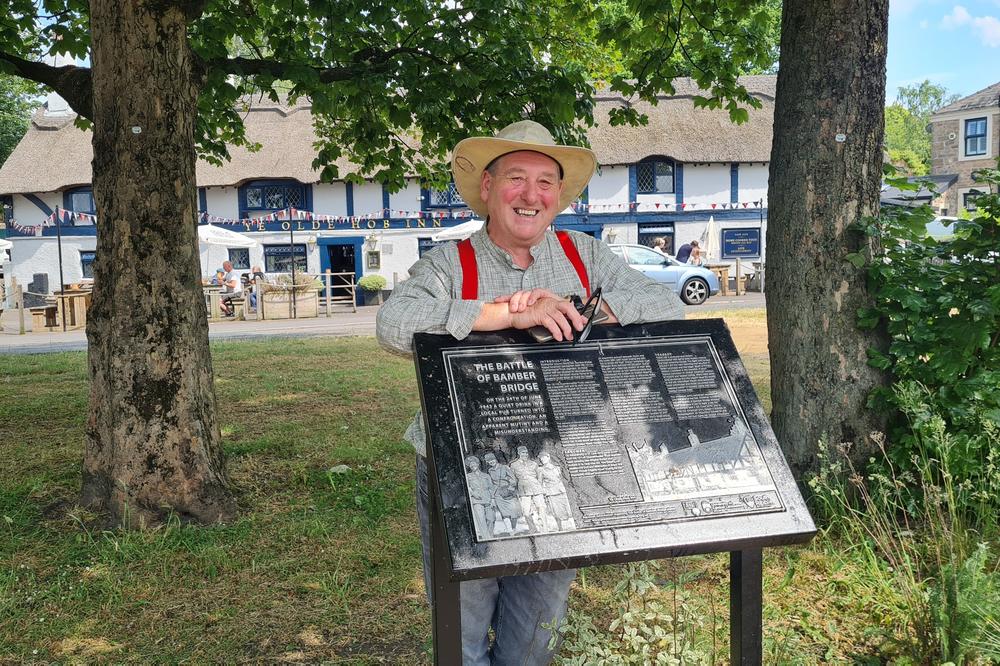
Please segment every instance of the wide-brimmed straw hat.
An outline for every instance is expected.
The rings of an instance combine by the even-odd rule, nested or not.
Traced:
[[[487,206],[480,196],[481,175],[488,165],[500,156],[517,151],[534,151],[550,157],[561,165],[564,185],[559,203],[559,210],[563,210],[578,197],[587,185],[596,169],[597,161],[594,153],[586,148],[556,144],[549,130],[537,122],[526,120],[513,123],[499,131],[495,137],[472,137],[462,140],[455,148],[452,161],[452,170],[456,188],[468,206],[480,217],[487,217]]]

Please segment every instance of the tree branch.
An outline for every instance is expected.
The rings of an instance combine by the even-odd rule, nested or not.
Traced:
[[[26,60],[8,53],[0,52],[0,61],[10,65],[15,75],[46,85],[60,95],[77,114],[89,120],[93,120],[93,93],[90,69],[73,65],[57,67],[38,62]]]
[[[350,80],[385,72],[391,59],[400,55],[426,58],[446,67],[452,66],[456,60],[446,60],[428,51],[419,48],[402,46],[382,51],[370,49],[360,52],[358,61],[350,65],[327,67],[305,66],[315,71],[321,83],[331,83]],[[286,79],[295,78],[289,73],[304,66],[264,58],[254,59],[242,57],[225,59],[212,59],[204,61],[203,67],[238,75],[257,75],[266,74],[278,79]]]
[[[288,73],[293,69],[300,69],[301,65],[290,67],[288,63],[267,59],[254,59],[242,57],[223,59],[211,59],[204,62],[206,68],[215,69],[232,74],[241,75],[257,75],[268,74],[277,79],[287,79],[292,78]],[[326,83],[349,80],[366,74],[368,69],[363,63],[358,66],[347,66],[323,68],[312,67],[317,73],[321,82]]]
[[[204,10],[207,0],[155,0],[150,3],[155,12],[165,12],[171,9],[178,9],[185,17],[190,22],[200,17]]]

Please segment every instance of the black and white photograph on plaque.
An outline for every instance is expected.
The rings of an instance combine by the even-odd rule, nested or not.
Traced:
[[[709,335],[695,335],[660,339],[624,339],[588,342],[556,351],[543,345],[504,345],[486,349],[451,348],[442,352],[464,465],[467,494],[477,541],[642,524],[705,520],[717,517],[783,511],[781,497]]]

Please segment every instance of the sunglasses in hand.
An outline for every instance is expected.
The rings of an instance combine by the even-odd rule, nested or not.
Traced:
[[[581,331],[572,330],[572,341],[573,345],[584,341],[588,338],[594,324],[599,324],[608,319],[608,315],[602,308],[603,302],[601,288],[597,288],[591,295],[586,302],[574,295],[571,299],[577,311],[585,318],[586,322]],[[545,326],[534,326],[527,330],[537,342],[548,342],[554,339],[551,333]]]

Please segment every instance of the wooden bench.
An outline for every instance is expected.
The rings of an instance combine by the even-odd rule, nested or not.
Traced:
[[[44,330],[51,331],[58,329],[57,316],[57,307],[54,305],[41,306],[29,308],[32,320],[32,328],[35,332]]]
[[[240,291],[240,295],[227,299],[234,312],[235,318],[245,320],[246,318],[246,303],[247,299],[245,293]]]

